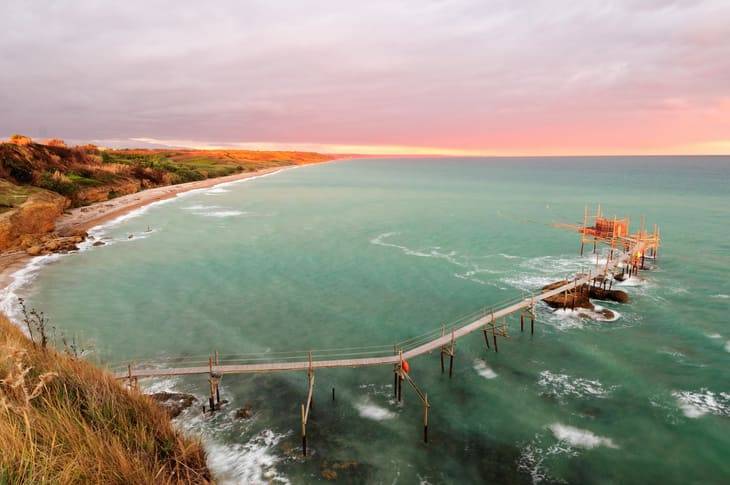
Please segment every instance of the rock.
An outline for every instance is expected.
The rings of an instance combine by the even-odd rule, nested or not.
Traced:
[[[326,480],[339,480],[349,483],[356,477],[361,475],[361,464],[356,461],[335,461],[331,462],[325,461],[321,464],[320,471],[321,476]]]
[[[590,292],[590,297],[595,299],[604,300],[614,301],[620,303],[628,303],[629,299],[629,294],[622,290],[614,290],[604,289],[597,287],[591,287]]]
[[[246,404],[245,406],[236,410],[234,417],[237,419],[243,419],[245,420],[249,419],[253,417],[253,410],[250,404]]]
[[[613,320],[615,317],[615,313],[612,311],[608,309],[603,309],[598,312],[598,313],[608,320]]]
[[[129,234],[128,237],[128,239],[132,239],[134,236],[133,234]]]
[[[91,245],[96,247],[98,246],[102,246],[106,244],[106,243],[100,240],[98,241],[96,241]]]
[[[183,393],[169,392],[159,392],[148,395],[153,399],[159,403],[168,413],[171,418],[175,418],[184,410],[191,406],[197,399],[192,395]]]
[[[564,292],[542,300],[551,307],[557,309],[561,309],[565,306],[568,308],[584,308],[589,310],[593,310],[594,306],[589,299],[589,292],[587,289],[587,285],[582,285],[575,290],[567,291],[567,298]],[[541,289],[546,290],[551,290],[570,283],[568,280],[561,280],[545,286]]]
[[[42,253],[42,247],[37,245],[31,247],[26,250],[26,253],[31,256],[36,256]]]

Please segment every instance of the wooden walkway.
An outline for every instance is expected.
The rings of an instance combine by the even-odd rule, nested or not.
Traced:
[[[497,308],[484,309],[447,327],[432,331],[426,340],[416,338],[395,345],[392,350],[379,350],[375,351],[359,350],[350,354],[376,354],[376,355],[352,358],[327,358],[327,352],[340,351],[345,354],[354,349],[335,349],[331,351],[307,352],[277,360],[273,355],[250,358],[255,362],[237,363],[210,359],[207,365],[191,365],[175,367],[163,367],[164,363],[146,362],[143,367],[128,366],[124,371],[115,372],[115,378],[134,380],[140,378],[207,374],[219,376],[226,374],[265,373],[289,371],[306,371],[311,372],[317,369],[336,368],[349,368],[388,365],[400,365],[402,361],[451,346],[460,338],[480,330],[495,332],[499,320],[520,311],[532,313],[534,305],[541,300],[567,292],[608,275],[617,267],[631,260],[631,255],[644,251],[644,243],[635,241],[627,252],[620,253],[593,274],[576,275],[573,281],[562,286],[508,302]],[[324,354],[313,359],[313,354]],[[268,361],[255,363],[256,359]]]

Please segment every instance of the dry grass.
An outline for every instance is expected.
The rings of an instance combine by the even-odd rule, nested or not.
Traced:
[[[45,350],[34,344],[15,326],[0,315],[0,484],[31,483],[210,483],[211,479],[205,463],[205,454],[199,442],[182,436],[172,428],[167,414],[149,398],[135,391],[126,390],[106,372],[88,363],[50,349]]]

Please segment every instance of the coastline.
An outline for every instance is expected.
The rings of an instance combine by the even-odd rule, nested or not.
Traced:
[[[292,164],[278,167],[273,167],[251,172],[241,173],[180,184],[152,188],[131,194],[81,207],[75,208],[65,213],[56,220],[55,231],[62,235],[69,234],[79,231],[87,231],[148,205],[175,197],[180,194],[196,190],[212,188],[219,185],[272,174],[280,171],[298,167],[303,165]],[[14,274],[23,269],[35,258],[22,251],[8,252],[0,255],[0,292],[5,293],[15,280]],[[330,160],[322,163],[327,163],[335,160]]]

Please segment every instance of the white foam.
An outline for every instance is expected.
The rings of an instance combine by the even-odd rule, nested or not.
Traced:
[[[609,438],[599,436],[590,431],[558,423],[554,423],[548,427],[557,439],[565,442],[572,446],[580,448],[591,449],[600,446],[605,446],[611,448],[618,448],[618,446]]]
[[[711,298],[726,299],[730,298],[730,295],[724,294],[715,294],[717,295],[712,295]]]
[[[368,401],[364,401],[353,404],[361,417],[377,421],[382,421],[394,418],[397,414],[387,409],[374,404]]]
[[[205,193],[207,195],[215,195],[223,193],[227,193],[231,191],[220,186],[216,186]]]
[[[587,397],[604,398],[608,395],[611,389],[606,389],[600,381],[596,380],[575,377],[565,374],[553,373],[548,370],[545,370],[540,373],[538,380],[538,384],[545,389],[545,394],[553,395],[559,397],[574,397],[583,398]]]
[[[730,393],[721,392],[717,394],[704,388],[698,392],[682,391],[675,391],[671,394],[676,398],[678,405],[686,417],[691,418],[698,418],[707,414],[712,414],[720,416],[730,416]]]
[[[274,448],[285,435],[277,434],[270,430],[264,430],[253,437],[247,442],[243,444],[234,444],[226,445],[210,441],[205,442],[208,459],[208,464],[216,479],[217,483],[226,484],[238,484],[243,483],[252,484],[290,483],[290,481],[276,470],[276,463],[280,460],[274,453]]]
[[[236,210],[218,210],[220,211],[201,212],[198,214],[207,217],[223,218],[239,216],[245,214],[245,212]]]
[[[726,343],[725,348],[726,351],[729,352],[730,352],[730,341],[729,339]]]
[[[722,335],[718,333],[714,333],[710,334],[707,334],[707,337],[713,339],[721,339],[722,337]]]
[[[189,206],[183,207],[183,209],[193,211],[210,210],[219,209],[222,207],[220,206],[214,205],[194,204]]]
[[[431,258],[442,259],[454,265],[467,270],[452,274],[457,278],[466,280],[483,285],[488,285],[497,286],[493,283],[479,278],[478,275],[483,274],[498,274],[503,272],[487,268],[481,267],[471,261],[470,257],[461,255],[456,251],[450,251],[446,252],[441,250],[441,246],[433,246],[421,249],[413,249],[406,246],[386,241],[386,239],[391,238],[400,233],[394,232],[387,232],[370,239],[370,243],[378,246],[394,248],[398,249],[407,255],[423,258]]]
[[[40,270],[46,265],[56,261],[65,255],[61,253],[55,253],[34,257],[22,268],[10,275],[11,281],[7,286],[0,291],[0,311],[17,324],[20,320],[20,309],[17,303],[23,289],[27,287],[37,277]]]
[[[484,360],[480,359],[475,359],[473,363],[473,367],[476,372],[482,377],[486,379],[495,379],[498,375],[494,370],[490,368]]]

